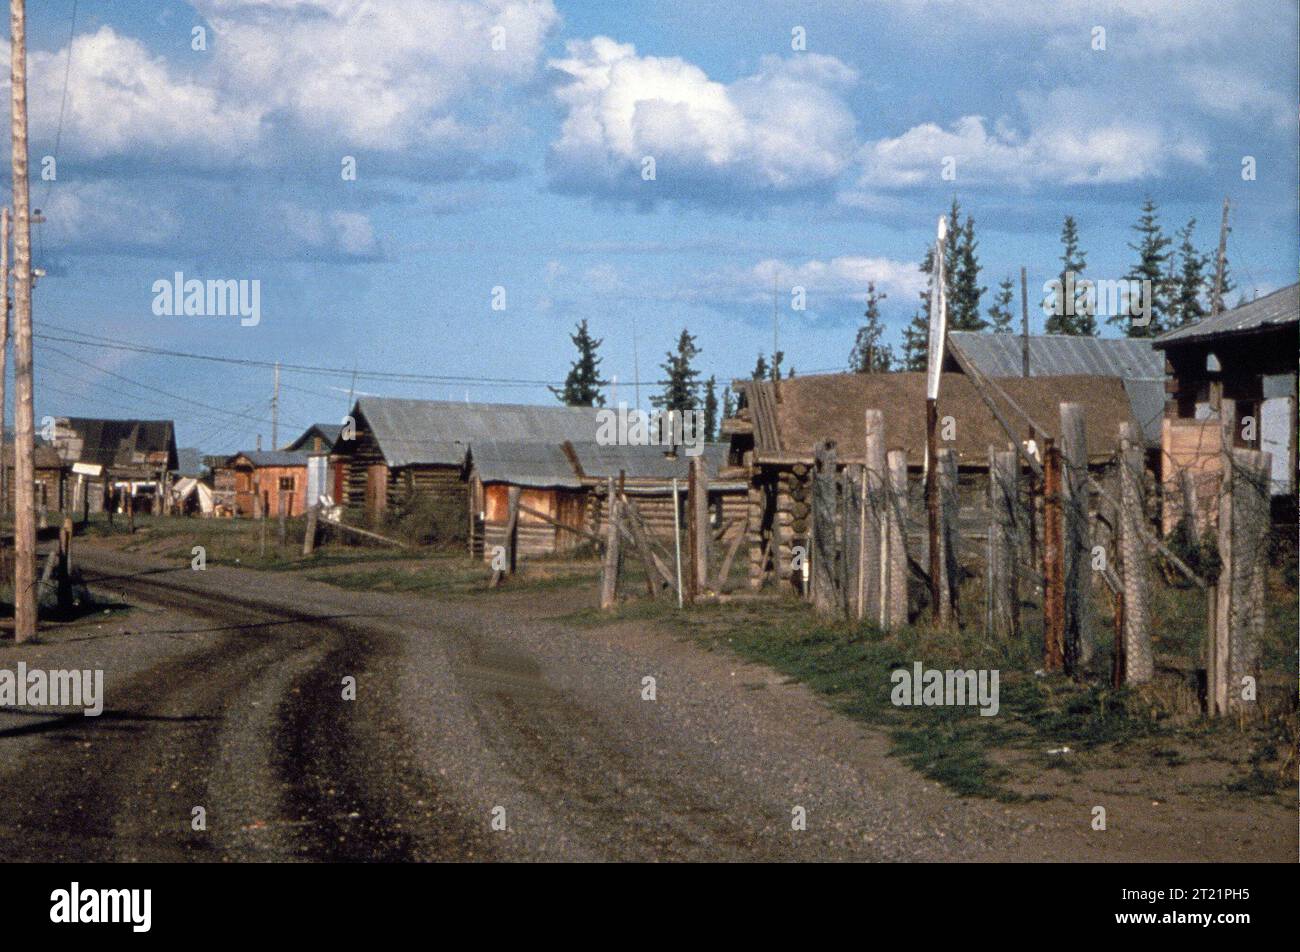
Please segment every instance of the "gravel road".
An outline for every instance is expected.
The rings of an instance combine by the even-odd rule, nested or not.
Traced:
[[[1071,859],[1069,842],[1025,814],[991,802],[958,799],[886,757],[883,740],[769,671],[629,624],[581,631],[540,617],[519,594],[443,601],[344,590],[286,575],[221,567],[195,571],[86,545],[79,560],[93,588],[140,606],[128,619],[52,635],[42,644],[0,648],[0,666],[103,667],[106,709],[99,718],[12,710],[0,713],[0,860],[453,860],[908,860]],[[192,810],[206,812],[206,830],[191,829]],[[644,678],[654,678],[655,700],[643,699]],[[356,700],[343,698],[346,678],[355,678]]]

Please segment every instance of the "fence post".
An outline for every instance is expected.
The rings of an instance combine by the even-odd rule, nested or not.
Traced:
[[[302,556],[306,557],[313,555],[318,526],[319,510],[319,504],[309,506],[306,515],[306,522],[302,550]]]
[[[938,537],[939,546],[940,590],[939,623],[941,627],[948,628],[954,624],[959,585],[958,522],[959,506],[957,496],[958,476],[956,454],[951,448],[939,449],[937,457],[938,501],[939,528]]]
[[[1251,677],[1258,681],[1260,651],[1264,618],[1265,556],[1270,517],[1269,488],[1271,473],[1271,454],[1250,450],[1232,450],[1231,484],[1226,531],[1220,528],[1221,552],[1226,538],[1230,560],[1224,560],[1219,586],[1221,595],[1219,629],[1227,632],[1226,661],[1221,677],[1224,697],[1223,712],[1244,710],[1252,704],[1243,698],[1244,678]],[[1222,594],[1227,591],[1227,609],[1224,613]],[[1220,659],[1226,654],[1221,648]]]
[[[866,493],[864,467],[846,465],[841,476],[840,512],[838,536],[841,542],[840,573],[839,581],[845,616],[852,621],[863,617],[865,578],[869,557],[863,546],[865,525],[864,510]]]
[[[1087,620],[1086,587],[1090,562],[1088,523],[1088,464],[1083,407],[1075,403],[1061,403],[1060,408],[1062,467],[1061,489],[1062,501],[1062,533],[1064,568],[1064,625],[1065,671],[1073,676],[1090,660],[1092,649]]]
[[[894,450],[887,454],[888,477],[887,494],[882,500],[886,508],[887,530],[885,534],[887,570],[885,574],[884,613],[885,620],[883,627],[891,631],[904,627],[908,621],[908,586],[909,572],[906,543],[907,526],[906,521],[909,506],[907,458],[904,450]]]
[[[709,547],[711,542],[711,532],[708,519],[708,479],[703,456],[699,455],[691,458],[688,473],[688,548],[689,570],[688,591],[692,600],[702,595],[708,588]]]
[[[619,521],[621,517],[619,500],[615,494],[613,477],[607,480],[606,533],[606,543],[602,569],[600,600],[600,609],[611,610],[616,605],[620,557],[620,542]]]
[[[1063,670],[1065,663],[1064,614],[1064,574],[1062,541],[1061,494],[1061,456],[1052,438],[1045,438],[1043,453],[1043,545],[1044,594],[1043,603],[1044,629],[1044,670],[1051,672]]]
[[[1013,637],[1017,630],[1018,587],[1015,561],[1016,557],[1015,521],[1017,498],[1016,488],[1018,467],[1016,451],[1000,451],[990,445],[989,452],[989,505],[990,509],[988,586],[989,596],[989,628],[992,635],[1005,638]]]
[[[1120,423],[1120,492],[1119,544],[1122,584],[1122,599],[1119,603],[1122,661],[1122,683],[1135,684],[1149,682],[1155,674],[1149,623],[1149,589],[1146,551],[1139,531],[1146,518],[1143,497],[1143,453],[1135,425],[1130,422]]]
[[[815,611],[822,615],[836,615],[840,609],[836,589],[836,544],[835,529],[837,452],[835,441],[823,441],[816,446],[812,491],[812,550],[809,554],[812,562],[811,596]]]
[[[863,603],[858,617],[868,617],[872,623],[884,628],[888,625],[884,594],[888,561],[886,557],[887,543],[887,468],[883,411],[868,408],[865,413],[865,460],[863,485],[862,554],[863,582],[861,589]]]

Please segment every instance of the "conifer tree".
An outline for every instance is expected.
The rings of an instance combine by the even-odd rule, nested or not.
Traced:
[[[577,325],[575,334],[570,337],[578,352],[578,357],[572,364],[562,388],[548,387],[559,401],[569,406],[603,406],[605,401],[600,389],[609,382],[600,378],[599,367],[601,359],[596,352],[603,341],[595,339],[589,333],[585,318]]]

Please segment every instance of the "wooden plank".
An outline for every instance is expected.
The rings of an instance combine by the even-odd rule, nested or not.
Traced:
[[[620,504],[614,492],[614,480],[610,478],[607,484],[607,496],[608,506],[606,543],[602,569],[600,596],[600,606],[602,610],[610,610],[616,606],[620,565]]]
[[[907,491],[907,463],[905,451],[896,450],[887,453],[888,482],[886,504],[887,530],[885,534],[887,571],[885,575],[885,620],[881,627],[889,631],[900,629],[908,623],[908,560],[906,544],[908,498]]]
[[[1083,405],[1066,402],[1059,405],[1062,461],[1061,488],[1062,539],[1064,566],[1064,609],[1065,671],[1073,676],[1090,660],[1092,644],[1086,596],[1090,579],[1090,546],[1088,526],[1088,476]]]
[[[955,449],[946,448],[939,450],[937,458],[938,502],[938,525],[940,580],[940,604],[939,623],[941,627],[950,628],[956,623],[959,592],[960,568],[958,543],[959,539],[959,505],[957,493],[958,469]]]
[[[1064,576],[1061,515],[1061,459],[1053,439],[1049,438],[1044,441],[1043,519],[1044,623],[1044,669],[1049,672],[1062,671],[1065,665],[1064,611]]]
[[[708,571],[711,534],[708,515],[708,477],[703,456],[691,457],[688,475],[688,556],[689,578],[686,589],[694,600],[706,592],[709,584]]]
[[[1122,634],[1122,683],[1137,684],[1149,682],[1154,676],[1154,664],[1149,619],[1150,592],[1146,550],[1139,529],[1146,519],[1142,482],[1144,469],[1142,445],[1135,425],[1128,421],[1120,424],[1120,485],[1119,543],[1121,578],[1124,593],[1118,603],[1122,622],[1119,628]]]
[[[863,468],[863,500],[859,544],[862,553],[857,581],[860,604],[857,618],[869,618],[872,623],[883,629],[888,626],[884,595],[887,559],[882,555],[887,544],[886,493],[887,467],[883,411],[868,408],[864,414],[865,461]]]

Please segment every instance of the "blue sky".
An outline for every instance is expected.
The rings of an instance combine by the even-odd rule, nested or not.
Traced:
[[[649,382],[683,325],[697,335],[704,375],[743,376],[772,344],[772,284],[777,281],[781,348],[801,374],[844,367],[870,279],[883,290],[892,341],[913,311],[920,279],[915,265],[954,193],[976,220],[985,286],[1028,266],[1032,296],[1057,269],[1061,218],[1075,215],[1093,277],[1121,277],[1132,260],[1130,227],[1146,194],[1157,200],[1168,233],[1195,216],[1200,247],[1214,246],[1223,196],[1234,202],[1229,253],[1239,287],[1262,293],[1297,279],[1297,5],[1227,0],[910,0],[578,3],[561,0],[204,0],[190,4],[81,0],[72,32],[72,0],[29,4],[32,165],[56,155],[57,179],[33,182],[32,199],[49,220],[35,233],[37,333],[77,331],[132,345],[358,371],[358,392],[422,397],[550,402],[542,381],[560,381],[572,356],[567,334],[587,318],[625,400],[636,370]],[[38,339],[37,414],[175,417],[181,442],[222,453],[270,439],[271,370]],[[261,323],[245,328],[236,317],[155,316],[152,284],[179,271],[188,278],[261,281]],[[312,421],[337,421],[345,411],[349,375],[284,373],[281,442]],[[374,369],[449,378],[415,383],[366,378]],[[790,310],[792,287],[806,288],[807,310]],[[344,156],[356,158],[355,182],[340,175]],[[505,311],[491,309],[493,288],[505,288]],[[1242,180],[1244,156],[1254,157],[1256,178]],[[645,156],[655,158],[654,180],[641,176]],[[941,177],[946,156],[955,159],[955,180]],[[195,27],[202,27],[206,49],[192,49]]]

